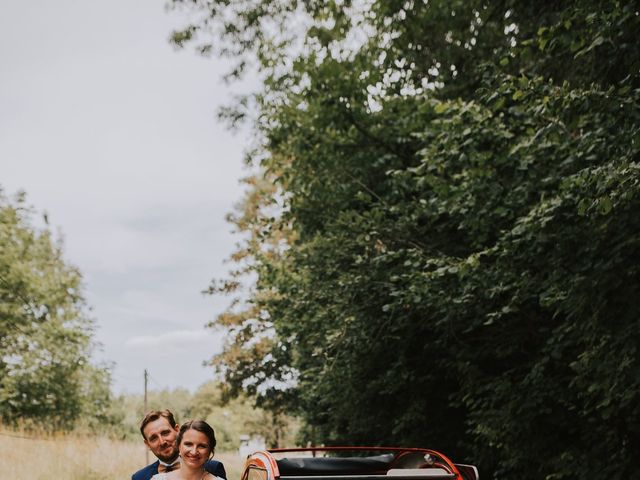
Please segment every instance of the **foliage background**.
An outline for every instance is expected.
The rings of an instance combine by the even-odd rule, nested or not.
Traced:
[[[108,415],[111,396],[109,389],[110,377],[108,366],[95,364],[92,360],[92,353],[95,346],[92,340],[94,323],[83,298],[81,273],[63,259],[63,242],[54,238],[45,219],[42,228],[34,225],[33,212],[26,202],[24,192],[8,199],[0,189],[0,419],[5,424],[50,430],[69,430],[79,426],[93,430],[114,420]]]
[[[297,411],[305,420],[307,439],[319,443],[411,444],[429,446],[479,466],[483,476],[494,478],[579,478],[597,472],[614,478],[632,476],[639,466],[634,454],[640,445],[638,354],[638,177],[640,57],[635,36],[640,22],[638,1],[363,1],[199,2],[188,2],[200,19],[173,35],[174,43],[239,59],[229,78],[256,72],[263,80],[263,90],[220,112],[233,123],[246,118],[255,106],[256,148],[248,154],[257,174],[246,180],[251,190],[231,219],[244,239],[233,258],[239,266],[229,279],[212,282],[210,293],[240,293],[244,278],[255,279],[245,303],[238,299],[212,326],[231,329],[225,351],[212,361],[235,393],[247,391],[273,411]]]
[[[217,450],[226,452],[238,450],[241,435],[251,435],[263,437],[268,447],[285,446],[295,444],[299,427],[296,419],[291,416],[277,416],[260,408],[256,408],[253,401],[243,396],[235,398],[227,398],[225,385],[212,381],[204,384],[193,393],[183,388],[148,391],[147,410],[168,408],[173,412],[177,422],[182,423],[190,419],[204,419],[212,425],[216,434]],[[127,394],[115,397],[111,404],[113,415],[119,420],[113,424],[109,433],[117,439],[140,441],[139,423],[146,413],[143,395]]]

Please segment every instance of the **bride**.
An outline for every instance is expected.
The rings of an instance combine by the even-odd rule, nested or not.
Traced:
[[[179,469],[168,473],[159,473],[153,476],[150,480],[225,480],[210,473],[205,471],[204,466],[206,461],[213,455],[216,442],[213,428],[209,424],[202,420],[192,420],[183,424],[180,428],[176,441],[178,448],[180,457],[181,465]]]

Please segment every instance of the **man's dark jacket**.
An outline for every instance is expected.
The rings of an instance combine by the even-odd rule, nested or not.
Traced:
[[[152,476],[158,473],[159,460],[140,470],[132,475],[132,480],[150,480]],[[226,479],[226,473],[224,467],[222,463],[215,460],[208,460],[205,464],[205,470],[214,475],[222,478]]]

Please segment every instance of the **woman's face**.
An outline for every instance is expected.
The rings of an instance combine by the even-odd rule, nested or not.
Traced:
[[[179,452],[183,463],[195,468],[204,466],[205,461],[210,458],[211,450],[207,436],[203,433],[193,429],[188,429],[183,436],[179,448]]]

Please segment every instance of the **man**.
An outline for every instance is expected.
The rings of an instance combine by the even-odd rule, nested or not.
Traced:
[[[168,472],[180,468],[180,460],[176,443],[176,438],[179,431],[179,426],[176,422],[172,413],[168,410],[159,411],[155,410],[146,414],[140,425],[140,430],[146,445],[159,460],[145,467],[132,475],[132,480],[148,480],[157,473]],[[226,479],[226,473],[222,463],[214,460],[208,460],[205,464],[205,470],[216,476]]]

